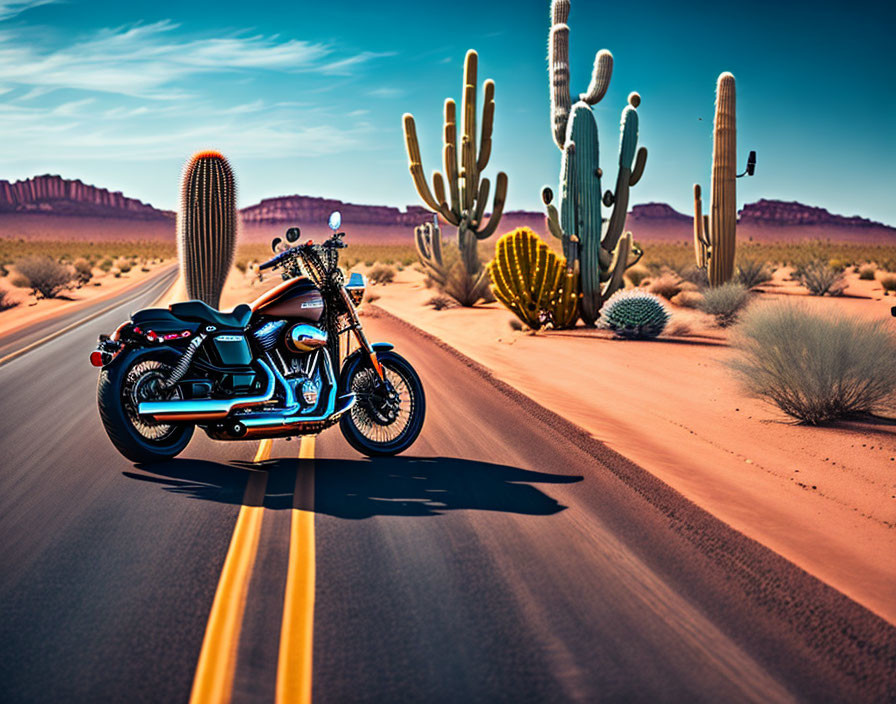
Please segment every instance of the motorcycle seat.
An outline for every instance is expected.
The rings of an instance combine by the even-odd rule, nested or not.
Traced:
[[[202,322],[214,325],[220,328],[233,328],[244,329],[252,316],[252,310],[248,304],[238,304],[231,313],[225,313],[217,310],[199,300],[190,300],[190,301],[174,303],[169,306],[171,313],[182,320]]]

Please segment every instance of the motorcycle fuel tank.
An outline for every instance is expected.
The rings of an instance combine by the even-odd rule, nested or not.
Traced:
[[[259,297],[251,305],[253,311],[267,316],[285,318],[292,318],[315,322],[321,321],[324,311],[324,301],[319,289],[308,278],[300,277],[288,280]]]

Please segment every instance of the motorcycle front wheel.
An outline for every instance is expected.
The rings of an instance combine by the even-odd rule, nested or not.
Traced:
[[[171,459],[180,453],[190,441],[194,430],[192,425],[154,422],[137,414],[138,402],[152,400],[168,400],[177,396],[175,391],[161,391],[160,382],[168,377],[171,370],[170,361],[159,350],[149,349],[127,350],[100,372],[97,393],[98,405],[101,419],[108,436],[118,451],[134,463],[151,463]]]
[[[377,358],[383,368],[385,380],[381,381],[370,363],[358,364],[347,370],[348,375],[343,384],[344,391],[356,394],[356,404],[340,419],[340,428],[345,438],[354,449],[368,456],[390,456],[400,453],[412,445],[422,429],[425,413],[425,398],[422,384],[415,370],[402,356],[390,351],[378,353]]]

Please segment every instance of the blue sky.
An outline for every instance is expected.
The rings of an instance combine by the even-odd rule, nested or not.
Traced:
[[[510,178],[507,209],[540,209],[540,187],[556,184],[561,157],[550,136],[547,66],[548,0],[425,2],[295,2],[287,4],[234,2],[83,2],[79,0],[0,0],[0,178],[14,179],[49,172],[116,189],[162,207],[175,208],[181,164],[197,149],[218,148],[230,158],[238,178],[241,207],[271,196],[298,193],[397,206],[419,203],[408,175],[400,119],[406,110],[416,115],[426,171],[440,166],[442,103],[447,96],[459,99],[463,56],[468,47],[480,51],[480,82],[489,77],[496,81],[496,123],[489,177],[504,169]],[[601,137],[603,170],[614,178],[619,114],[630,90],[641,92],[641,142],[650,152],[645,176],[632,193],[632,202],[664,201],[689,213],[693,182],[709,183],[715,78],[726,69],[737,76],[740,161],[751,148],[759,151],[757,176],[739,180],[739,203],[764,197],[800,201],[845,214],[858,214],[896,225],[896,92],[893,80],[896,53],[891,35],[896,11],[882,3],[775,3],[661,2],[618,3],[572,0],[570,49],[573,93],[585,91],[595,51],[607,47],[616,57],[611,89],[596,109]]]

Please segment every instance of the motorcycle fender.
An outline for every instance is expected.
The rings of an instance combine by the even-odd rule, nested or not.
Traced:
[[[345,393],[345,385],[349,376],[366,355],[360,348],[348,356],[344,361],[340,375],[339,382],[341,393]],[[390,343],[373,343],[371,347],[374,354],[381,352],[385,352],[394,349],[394,345]]]

